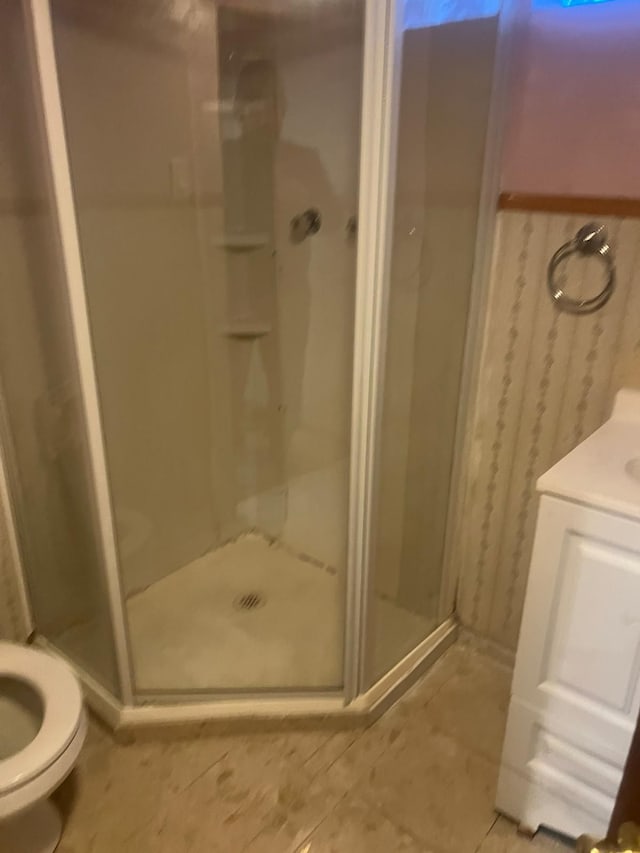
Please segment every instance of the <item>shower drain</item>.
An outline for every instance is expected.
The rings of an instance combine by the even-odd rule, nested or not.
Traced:
[[[266,601],[262,593],[253,591],[240,594],[234,601],[234,607],[239,610],[253,610],[261,608],[265,605]]]

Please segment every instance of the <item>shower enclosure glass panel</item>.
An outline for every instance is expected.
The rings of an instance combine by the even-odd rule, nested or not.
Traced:
[[[480,199],[498,31],[497,1],[492,0],[491,15],[486,17],[487,5],[474,16],[474,4],[460,4],[469,14],[454,14],[447,4],[409,3],[405,19],[415,27],[404,32],[399,111],[395,206],[393,224],[385,376],[378,459],[378,491],[373,554],[375,607],[370,612],[375,636],[367,680],[372,683],[428,636],[452,612],[453,600],[442,593],[457,422],[459,414]],[[394,621],[380,617],[390,606],[394,606]]]
[[[344,591],[347,547],[349,441],[355,281],[355,228],[357,197],[364,2],[193,2],[179,3],[51,0],[53,33],[92,335],[136,690],[141,695],[221,690],[340,688],[343,680]],[[96,626],[87,621],[67,642],[90,646]]]
[[[25,22],[19,0],[0,3],[0,162],[0,418],[3,458],[11,492],[16,527],[33,616],[38,630],[112,693],[119,695],[108,594],[105,585],[103,559],[88,451],[73,332],[64,273],[60,261],[58,229],[45,169],[46,151],[40,135],[30,68]],[[93,626],[90,641],[78,643],[87,625]]]
[[[0,7],[0,107],[11,119],[0,126],[0,422],[3,457],[33,614],[35,641],[53,644],[74,662],[105,717],[122,725],[252,714],[348,714],[374,708],[454,639],[455,566],[449,567],[462,434],[480,285],[479,261],[495,202],[483,160],[496,115],[491,99],[496,67],[499,0],[457,5],[453,20],[443,19],[453,5],[395,0],[129,0],[11,0]]]

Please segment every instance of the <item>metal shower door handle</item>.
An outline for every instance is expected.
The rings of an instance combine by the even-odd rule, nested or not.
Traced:
[[[315,234],[319,231],[322,223],[322,218],[318,209],[314,208],[310,208],[293,217],[290,224],[292,241],[298,243]]]

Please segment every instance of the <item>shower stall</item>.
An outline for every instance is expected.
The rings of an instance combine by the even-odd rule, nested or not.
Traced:
[[[466,419],[481,324],[486,247],[491,237],[501,85],[509,12],[499,0],[104,0],[8,0],[0,15],[0,167],[0,348],[2,480],[26,634],[73,662],[95,707],[115,726],[219,717],[365,713],[395,694],[454,640],[456,568],[448,555],[455,528]]]

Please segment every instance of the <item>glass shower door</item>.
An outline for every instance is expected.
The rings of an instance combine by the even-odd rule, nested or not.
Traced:
[[[104,557],[87,434],[69,293],[59,250],[60,233],[46,168],[47,155],[38,120],[36,91],[30,76],[30,55],[23,3],[15,0],[0,4],[0,112],[5,119],[0,123],[0,383],[0,421],[3,458],[8,477],[19,544],[36,632],[82,666],[97,682],[119,697],[121,692],[105,576]]]
[[[69,0],[51,0],[54,42],[83,265],[136,690],[142,696],[228,691],[339,689],[343,683],[344,623],[359,130],[364,3],[357,0],[328,0],[314,4],[195,2],[168,4],[143,0],[90,4]]]
[[[404,24],[389,292],[386,362],[377,464],[378,475],[377,508],[374,524],[372,622],[374,636],[367,674],[367,683],[373,683],[433,632],[452,611],[453,603],[443,586],[457,424],[462,401],[464,351],[468,327],[487,133],[492,92],[500,0],[452,3],[407,0],[404,4]]]

